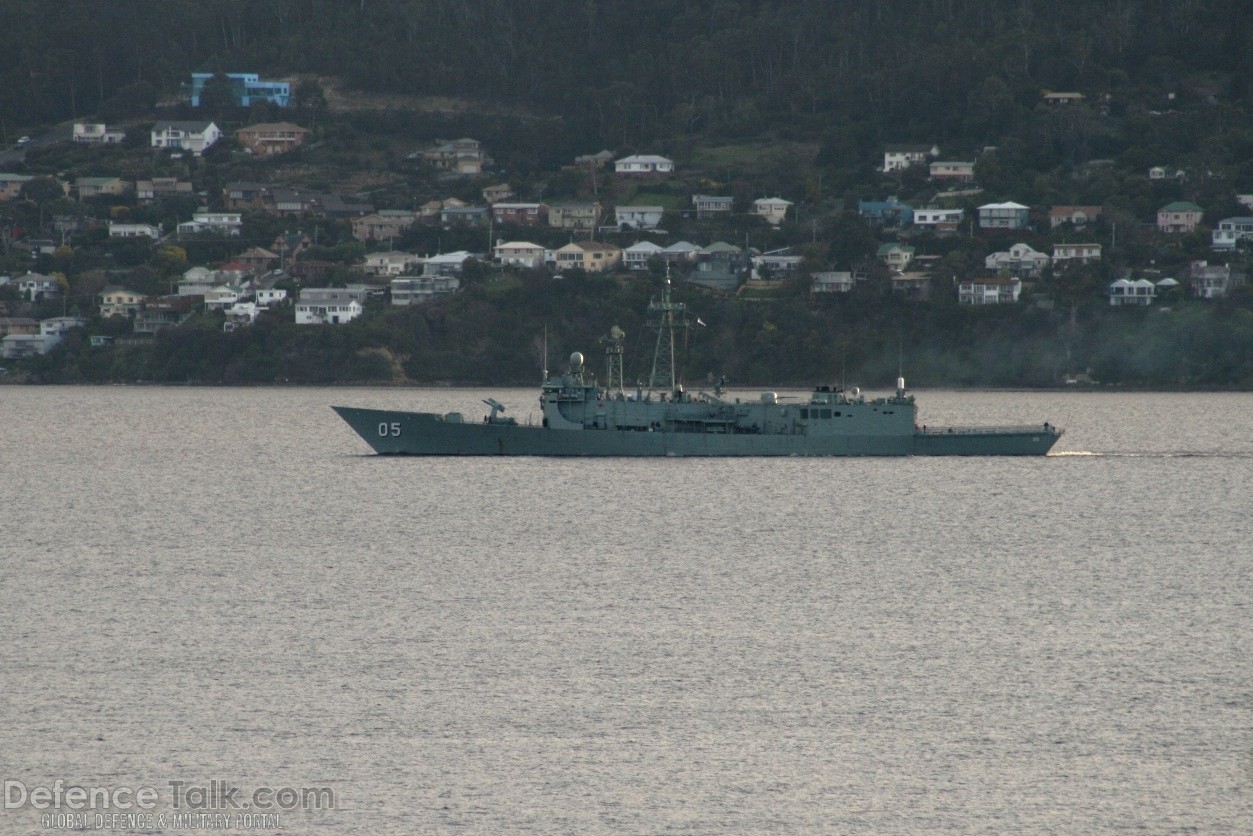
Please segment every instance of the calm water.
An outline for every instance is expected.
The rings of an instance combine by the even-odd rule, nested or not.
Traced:
[[[479,399],[493,393],[525,422],[534,392],[0,387],[0,777],[29,785],[156,786],[169,813],[170,782],[333,788],[337,810],[282,814],[286,832],[668,832],[1250,832],[1253,828],[1253,394],[919,393],[925,423],[1053,422],[1068,428],[1055,455],[1041,459],[701,460],[378,459],[327,407],[334,403],[483,413]],[[42,832],[37,812],[0,810],[0,832]]]

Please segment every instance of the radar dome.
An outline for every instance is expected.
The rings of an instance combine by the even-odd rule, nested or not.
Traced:
[[[571,368],[576,370],[581,368],[584,362],[584,358],[581,352],[575,351],[570,355],[570,362]]]

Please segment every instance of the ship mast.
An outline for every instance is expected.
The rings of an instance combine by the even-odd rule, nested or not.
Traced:
[[[623,342],[625,334],[619,326],[614,325],[606,335],[600,339],[607,345],[605,350],[607,370],[605,391],[613,393],[615,389],[618,394],[622,393],[624,385],[623,360],[624,353]]]
[[[670,293],[671,283],[667,276],[660,301],[654,298],[649,303],[649,327],[656,329],[658,334],[649,383],[650,393],[660,390],[672,394],[676,391],[678,382],[676,363],[675,327],[686,329],[690,326],[685,303],[672,301]]]

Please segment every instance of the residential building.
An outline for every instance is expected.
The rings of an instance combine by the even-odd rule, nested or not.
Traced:
[[[1238,271],[1233,271],[1230,265],[1209,264],[1208,261],[1193,261],[1186,272],[1186,277],[1194,296],[1205,299],[1225,298],[1232,288],[1241,285],[1245,282],[1246,276]]]
[[[1016,303],[1019,299],[1021,288],[1021,280],[1015,277],[982,277],[967,279],[958,284],[958,298],[959,304],[979,305]]]
[[[191,181],[181,181],[174,177],[155,177],[150,180],[138,180],[135,184],[136,198],[141,203],[150,203],[163,198],[178,196],[190,196],[194,193]]]
[[[666,264],[673,266],[682,266],[696,261],[702,248],[688,241],[678,241],[663,248],[658,255]]]
[[[1195,204],[1188,201],[1175,201],[1159,209],[1157,215],[1157,229],[1163,233],[1186,233],[1194,231],[1197,225],[1201,222],[1203,214],[1202,208]]]
[[[733,245],[723,242],[715,242],[697,252],[695,269],[687,275],[687,281],[722,291],[730,291],[749,278],[751,271],[750,257],[748,253]]]
[[[913,165],[925,163],[929,157],[937,157],[940,152],[938,147],[934,145],[916,144],[890,144],[885,147],[883,169],[884,173],[905,169]]]
[[[363,242],[374,241],[389,241],[399,236],[416,221],[416,216],[411,211],[397,210],[383,210],[356,218],[351,221],[353,239]]]
[[[507,202],[501,201],[492,205],[490,210],[494,221],[501,224],[510,224],[522,226],[532,226],[547,225],[548,207],[545,203],[529,203]]]
[[[629,270],[643,270],[647,269],[651,260],[655,258],[660,258],[664,248],[650,241],[640,241],[628,247],[623,250],[623,266]]]
[[[973,182],[975,176],[974,169],[975,163],[962,161],[934,161],[929,164],[929,179],[933,181],[966,183]]]
[[[103,123],[74,123],[72,129],[72,141],[77,143],[94,144],[117,144],[123,142],[125,138],[125,131],[117,128],[110,129]]]
[[[110,238],[138,238],[142,237],[156,240],[162,238],[162,233],[159,227],[149,224],[108,222],[108,233]]]
[[[1148,176],[1150,180],[1176,179],[1183,179],[1186,173],[1181,169],[1171,169],[1161,166],[1153,166],[1148,171]]]
[[[1233,217],[1221,220],[1217,228],[1211,232],[1212,239],[1211,248],[1217,250],[1230,250],[1236,248],[1239,241],[1253,241],[1253,217]]]
[[[10,283],[16,287],[23,298],[31,302],[36,302],[59,298],[62,292],[60,283],[53,277],[33,272],[29,272]]]
[[[224,310],[225,320],[223,326],[223,330],[228,333],[254,324],[260,313],[266,309],[257,302],[240,302]]]
[[[1086,97],[1082,93],[1076,92],[1046,92],[1041,95],[1044,103],[1050,105],[1070,105],[1082,103]]]
[[[257,73],[224,73],[230,84],[235,103],[243,107],[249,107],[256,103],[267,102],[282,107],[289,106],[291,94],[290,82],[268,81],[262,80]],[[193,107],[200,107],[202,94],[206,85],[214,78],[215,73],[199,72],[192,74],[190,89],[190,102]]]
[[[279,122],[277,123],[261,123],[241,128],[236,131],[236,140],[249,152],[258,156],[270,156],[289,152],[302,145],[310,130],[290,122]]]
[[[777,280],[795,274],[804,260],[802,256],[791,255],[788,249],[750,255],[750,279]]]
[[[1052,261],[1055,266],[1059,266],[1066,262],[1075,262],[1083,264],[1099,261],[1102,255],[1102,245],[1094,243],[1059,243],[1052,246]]]
[[[964,217],[964,211],[960,209],[931,208],[914,209],[912,220],[914,226],[940,233],[957,231]]]
[[[509,266],[519,266],[529,268],[542,268],[546,259],[546,251],[543,246],[529,242],[522,241],[500,242],[494,247],[493,258],[499,264]]]
[[[427,163],[440,170],[462,175],[479,175],[490,162],[480,142],[469,137],[450,141],[439,141],[437,145],[411,155],[409,159],[418,159]]]
[[[38,335],[41,331],[41,326],[39,321],[30,318],[20,317],[0,317],[0,337],[12,335]]]
[[[755,200],[753,204],[753,213],[763,218],[770,224],[776,226],[783,222],[786,218],[788,211],[793,204],[789,201],[777,198],[763,198]]]
[[[4,359],[20,359],[45,354],[52,350],[59,343],[61,338],[59,334],[44,335],[40,334],[10,334],[0,339],[0,356]]]
[[[443,225],[448,226],[479,227],[488,227],[491,217],[491,210],[486,207],[449,207],[445,205],[440,214],[440,220]]]
[[[239,302],[243,295],[242,289],[237,286],[223,284],[214,286],[206,290],[203,295],[203,302],[207,310],[224,310]]]
[[[554,251],[555,255],[556,267],[559,272],[572,269],[581,269],[590,273],[608,272],[622,260],[622,249],[612,244],[594,241],[577,241],[566,245]]]
[[[295,307],[295,325],[345,324],[360,316],[363,311],[362,301],[367,294],[349,289],[325,288],[306,288],[301,291]]]
[[[730,196],[700,195],[692,195],[691,200],[697,219],[707,219],[731,214],[733,210],[734,198]]]
[[[576,156],[573,163],[577,167],[581,167],[602,168],[613,160],[613,153],[608,150],[604,150],[594,154],[587,154]]]
[[[899,202],[895,197],[891,197],[884,201],[858,201],[858,212],[869,224],[890,227],[895,227],[907,225],[913,220],[913,207],[908,204]]]
[[[210,234],[228,237],[237,237],[241,234],[242,226],[242,214],[237,212],[213,212],[205,210],[201,210],[194,213],[191,221],[178,224],[177,233],[180,237],[192,235]]]
[[[277,253],[261,247],[253,247],[234,257],[233,261],[239,264],[242,268],[254,271],[265,271],[273,262],[282,260],[281,256]]]
[[[850,293],[855,284],[854,274],[850,271],[821,271],[813,274],[811,293]]]
[[[674,172],[674,162],[667,158],[656,155],[632,155],[616,160],[614,164],[616,174],[631,176],[648,176],[667,175]]]
[[[64,316],[45,319],[39,322],[39,333],[46,336],[54,334],[61,335],[72,329],[86,327],[88,319],[78,316]]]
[[[98,295],[100,314],[103,319],[113,316],[134,317],[142,307],[146,299],[144,295],[119,286],[108,285]]]
[[[400,251],[387,251],[366,254],[364,262],[364,270],[370,274],[380,276],[398,276],[407,274],[422,262],[422,258],[416,254]]]
[[[271,198],[269,187],[263,184],[247,182],[229,182],[223,188],[223,196],[224,208],[228,210],[257,209],[264,209]]]
[[[1037,251],[1025,243],[1016,243],[1009,250],[990,254],[985,259],[985,265],[986,269],[996,272],[1002,271],[1024,277],[1029,277],[1037,275],[1050,264],[1051,258],[1047,255]]]
[[[1153,282],[1146,279],[1133,280],[1125,279],[1119,279],[1110,284],[1108,291],[1109,299],[1111,306],[1150,306],[1156,296],[1156,287]]]
[[[393,279],[390,283],[391,304],[395,306],[406,306],[423,303],[437,296],[457,292],[460,287],[460,279],[456,276],[423,275],[423,276],[406,276]]]
[[[151,147],[189,152],[198,157],[222,137],[222,132],[213,122],[191,121],[159,121],[151,128]]]
[[[0,201],[10,201],[19,197],[22,189],[25,184],[35,177],[32,175],[23,175],[8,173],[0,173]]]
[[[117,197],[127,194],[132,185],[118,177],[80,177],[75,180],[74,187],[80,199],[84,199],[105,196]]]
[[[920,272],[906,272],[892,275],[890,279],[892,292],[912,301],[924,301],[930,298],[931,290],[931,281],[928,274]]]
[[[426,259],[423,263],[423,275],[428,276],[460,276],[467,262],[476,258],[473,254],[463,250],[434,255]]]
[[[909,245],[905,245],[895,242],[882,244],[877,250],[876,257],[887,266],[897,272],[903,272],[914,258],[915,248]]]
[[[585,203],[578,202],[552,203],[548,211],[549,227],[564,229],[585,230],[593,230],[598,224],[602,210],[599,202]]]
[[[154,335],[162,330],[176,327],[192,315],[196,300],[190,297],[178,296],[163,296],[146,302],[142,308],[135,314],[133,332],[138,335]]]
[[[481,192],[484,199],[488,204],[493,204],[504,201],[510,200],[516,196],[515,190],[507,184],[498,184],[486,187]]]
[[[662,206],[638,205],[634,206],[621,206],[615,207],[615,226],[620,229],[652,230],[658,228],[664,215],[664,210]]]
[[[1065,224],[1069,224],[1076,228],[1081,228],[1094,221],[1102,214],[1103,208],[1099,206],[1072,206],[1058,205],[1050,208],[1049,213],[1050,228],[1054,229]]]
[[[283,288],[271,287],[258,287],[254,292],[256,304],[266,308],[286,302],[287,298],[287,290]]]
[[[1012,202],[986,204],[978,208],[979,227],[985,229],[1027,229],[1029,225],[1029,208],[1021,204]]]

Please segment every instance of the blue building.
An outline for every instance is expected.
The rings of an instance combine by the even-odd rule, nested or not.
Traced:
[[[288,106],[291,95],[290,82],[262,81],[257,73],[226,73],[227,78],[231,81],[232,90],[237,104],[247,107],[259,102],[268,102],[283,107]],[[214,73],[192,73],[190,100],[192,106],[199,106],[201,95],[207,82],[214,77]]]
[[[908,204],[899,202],[894,196],[885,201],[858,201],[858,213],[870,224],[895,227],[908,225],[913,220],[913,207]]]

